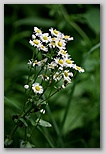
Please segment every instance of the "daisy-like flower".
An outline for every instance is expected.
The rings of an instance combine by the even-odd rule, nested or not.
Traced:
[[[42,43],[38,48],[40,50],[47,52],[48,50],[47,46],[46,48]]]
[[[37,94],[42,94],[43,92],[43,87],[38,84],[40,83],[35,83],[33,84],[32,85],[32,90]]]
[[[34,31],[36,34],[34,35],[38,36],[42,34],[42,32],[38,27],[34,27]]]
[[[51,34],[58,37],[60,34],[61,36],[61,32],[60,32],[55,29],[51,28],[48,30],[52,33]]]
[[[48,63],[48,67],[47,65],[48,69],[53,69],[58,65],[54,62],[56,61],[52,61],[49,65]]]
[[[71,82],[71,78],[69,77],[73,77],[73,73],[71,72],[68,71],[70,70],[66,70],[62,73],[63,75],[64,80],[68,81],[69,84]]]
[[[61,50],[67,48],[65,47],[66,45],[65,40],[59,39],[57,39],[56,42],[56,47],[57,47]]]
[[[81,73],[82,72],[84,72],[84,69],[80,67],[75,64],[74,63],[73,68]]]
[[[62,50],[61,49],[58,53],[58,55],[62,55],[63,58],[68,58],[70,55],[66,52],[68,51]]]
[[[62,77],[59,72],[57,72],[53,75],[53,79],[56,81],[59,81]]]
[[[73,65],[73,62],[75,62],[70,59],[72,58],[65,58],[64,61],[65,61],[65,65],[66,67],[70,67],[70,69]]]
[[[53,41],[52,41],[47,45],[51,48],[55,48],[56,47],[56,43]]]
[[[55,48],[56,46],[56,40],[57,38],[56,37],[52,37],[50,36],[49,42],[48,46],[51,48]]]
[[[57,58],[53,59],[55,60],[55,63],[62,67],[64,66],[64,59]]]
[[[41,45],[41,41],[37,39],[33,39],[35,40],[30,40],[29,43],[33,46],[39,48]]]
[[[41,66],[43,62],[41,61],[37,61],[36,59],[33,63],[33,67],[36,65]]]
[[[50,41],[49,33],[43,33],[45,34],[41,34],[40,37],[41,41],[47,43]]]
[[[64,78],[71,77],[73,77],[73,73],[71,72],[68,71],[70,70],[65,70],[63,73]]]
[[[68,35],[63,35],[63,39],[67,40],[68,41],[74,40],[73,39],[73,37],[71,37]]]

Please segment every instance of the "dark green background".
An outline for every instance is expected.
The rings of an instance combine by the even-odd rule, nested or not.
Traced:
[[[41,131],[37,130],[36,131],[31,141],[37,148],[49,148],[53,147],[58,148],[100,148],[100,47],[100,4],[69,4],[65,5],[55,4],[5,4],[4,7],[4,94],[5,98],[4,105],[4,136],[9,134],[13,126],[12,115],[20,113],[22,106],[24,102],[24,86],[28,74],[28,70],[27,65],[28,60],[32,58],[32,48],[29,44],[33,30],[34,25],[41,28],[43,32],[48,32],[48,29],[51,27],[55,28],[63,33],[74,37],[74,40],[67,44],[67,50],[77,65],[81,66],[85,69],[85,73],[78,74],[77,81],[75,84],[74,78],[70,85],[64,90],[60,92],[51,98],[48,103],[49,103],[50,110],[47,110],[43,118],[48,121],[54,125],[50,128],[41,128]],[[24,128],[19,128],[14,137],[12,148],[19,147],[20,139],[24,139]],[[66,111],[66,117],[64,122],[62,123],[65,116],[64,114]],[[60,135],[63,143],[61,144]],[[49,140],[53,145],[49,144]],[[75,86],[73,89],[73,84]]]

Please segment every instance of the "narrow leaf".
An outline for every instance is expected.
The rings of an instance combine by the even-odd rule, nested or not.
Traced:
[[[20,121],[23,122],[26,127],[28,127],[28,125],[26,121],[22,118],[19,118]]]

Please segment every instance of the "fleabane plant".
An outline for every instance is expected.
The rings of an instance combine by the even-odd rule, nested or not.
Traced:
[[[48,127],[52,127],[50,123],[42,119],[42,114],[45,114],[45,108],[47,104],[47,100],[55,94],[61,90],[66,88],[72,81],[72,77],[73,79],[76,72],[76,71],[81,72],[79,73],[84,72],[84,69],[79,66],[77,66],[72,58],[69,54],[67,50],[67,44],[68,42],[73,40],[73,36],[66,35],[55,29],[51,28],[45,33],[40,29],[38,27],[34,27],[34,31],[33,31],[31,39],[30,38],[29,43],[32,47],[34,49],[32,59],[29,60],[27,64],[30,72],[28,78],[25,85],[24,85],[26,101],[24,104],[23,110],[21,114],[17,116],[13,116],[13,119],[15,123],[15,127],[8,139],[5,143],[8,145],[11,140],[12,143],[12,137],[17,129],[19,127],[23,125],[26,129],[29,127],[28,123],[30,122],[31,126],[35,128],[38,126]],[[30,139],[33,135],[33,131],[28,130],[30,131],[25,135],[27,137],[21,141],[20,146],[21,147],[27,147],[27,145],[29,145],[33,147],[35,145],[30,144]],[[34,117],[31,115],[35,114],[35,116]]]

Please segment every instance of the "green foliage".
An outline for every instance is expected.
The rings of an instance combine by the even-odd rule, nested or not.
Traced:
[[[100,5],[96,4],[70,4],[66,5],[58,4],[35,4],[31,5],[23,4],[5,4],[4,7],[4,76],[4,126],[5,146],[13,148],[100,148]],[[32,58],[32,54],[33,50],[29,44],[29,40],[31,36],[34,26],[38,26],[40,28],[45,31],[50,27],[56,28],[66,34],[74,37],[74,40],[67,45],[67,50],[76,62],[77,64],[81,66],[85,69],[85,73],[81,74],[77,74],[70,85],[65,89],[56,94],[47,101],[48,105],[45,109],[47,113],[43,115],[42,119],[46,119],[38,121],[39,125],[36,126],[37,122],[33,118],[39,118],[37,111],[33,113],[33,117],[24,117],[18,119],[23,125],[18,128],[16,133],[12,140],[7,137],[11,130],[14,125],[14,121],[12,119],[13,115],[21,114],[24,103],[26,99],[24,88],[29,72],[27,65],[28,60]],[[34,126],[38,128],[35,130],[31,130]],[[50,88],[46,94],[47,95],[49,94],[51,89]],[[29,132],[32,132],[32,136],[28,136]],[[27,141],[28,137],[31,139]]]

